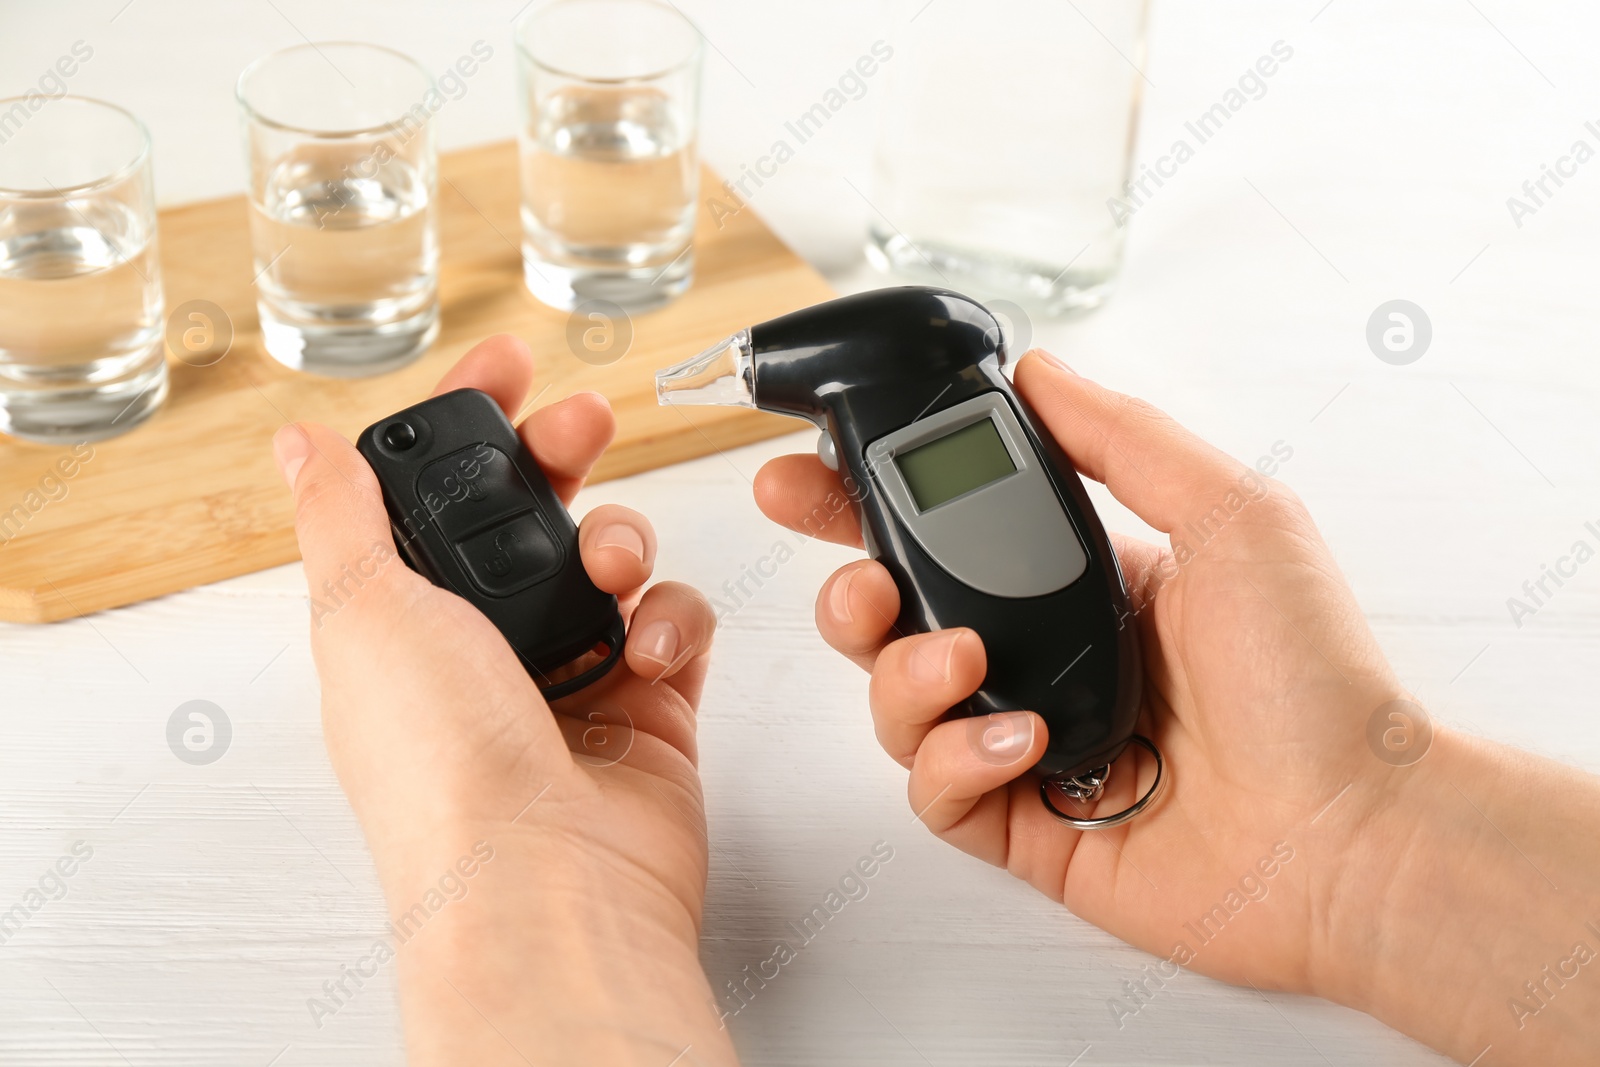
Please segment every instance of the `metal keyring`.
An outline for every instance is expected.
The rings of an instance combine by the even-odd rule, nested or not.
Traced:
[[[1097,799],[1109,774],[1109,767],[1097,769],[1088,776],[1051,776],[1041,781],[1040,794],[1044,805],[1059,820],[1079,830],[1094,830],[1105,829],[1126,823],[1148,808],[1158,795],[1164,782],[1164,759],[1152,740],[1136,733],[1130,740],[1151,752],[1156,761],[1156,776],[1146,793],[1132,805],[1122,811],[1106,817],[1085,819],[1064,814],[1050,799],[1051,786],[1065,790],[1068,783],[1084,792],[1083,800]]]

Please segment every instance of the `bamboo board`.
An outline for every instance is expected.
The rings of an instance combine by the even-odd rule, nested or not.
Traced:
[[[160,250],[167,309],[201,298],[220,306],[232,320],[235,340],[225,358],[201,368],[168,356],[172,392],[163,410],[131,433],[92,445],[93,455],[61,479],[56,464],[73,450],[0,438],[0,524],[0,537],[0,618],[38,623],[103,610],[298,559],[289,498],[271,460],[270,436],[287,421],[321,421],[352,437],[377,418],[423,399],[446,369],[475,342],[492,333],[513,332],[528,341],[537,362],[532,410],[583,389],[607,395],[618,415],[618,436],[594,473],[597,480],[632,474],[794,430],[794,422],[747,410],[660,408],[654,400],[653,373],[741,327],[833,296],[825,280],[784,245],[748,209],[714,223],[702,199],[696,232],[696,280],[686,295],[664,308],[634,317],[632,345],[621,360],[601,367],[575,357],[567,342],[568,315],[535,302],[522,285],[516,147],[503,143],[442,155],[439,187],[442,325],[439,340],[417,363],[389,375],[350,381],[314,377],[284,368],[261,350],[255,308],[246,200],[236,197],[175,207],[160,213]],[[720,183],[706,170],[704,189]]]

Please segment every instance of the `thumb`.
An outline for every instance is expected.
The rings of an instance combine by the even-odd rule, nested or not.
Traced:
[[[327,427],[309,422],[282,426],[273,439],[274,456],[294,498],[296,533],[307,577],[314,619],[319,627],[326,617],[360,601],[362,589],[390,583],[399,564],[389,521],[376,477],[368,464],[346,439]]]
[[[1105,484],[1117,499],[1154,528],[1168,534],[1187,522],[1206,516],[1232,492],[1259,497],[1264,481],[1257,473],[1211,445],[1150,404],[1103,387],[1075,373],[1053,358],[1037,350],[1028,353],[1017,367],[1015,381],[1022,396],[1035,411],[1081,473]]]

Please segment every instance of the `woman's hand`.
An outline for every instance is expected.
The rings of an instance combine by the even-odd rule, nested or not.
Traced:
[[[1142,639],[1148,681],[1139,729],[1164,752],[1172,785],[1156,806],[1124,827],[1082,834],[1055,820],[1042,805],[1033,765],[1046,747],[1046,725],[1032,712],[954,720],[944,713],[977,689],[985,674],[985,647],[971,630],[899,635],[899,595],[886,569],[871,560],[849,564],[831,576],[817,599],[816,618],[825,640],[871,672],[870,702],[879,742],[909,773],[909,804],[935,833],[972,855],[1000,865],[1095,924],[1163,958],[1157,977],[1173,978],[1179,965],[1244,985],[1317,993],[1358,1006],[1467,1061],[1511,1021],[1502,999],[1540,966],[1530,930],[1516,966],[1471,923],[1501,924],[1500,884],[1522,884],[1526,870],[1464,798],[1523,828],[1533,822],[1532,804],[1496,812],[1504,757],[1439,731],[1428,760],[1412,766],[1368,739],[1376,715],[1380,734],[1426,726],[1413,705],[1409,722],[1386,717],[1405,695],[1307,511],[1289,490],[1204,443],[1153,407],[1090,383],[1041,353],[1030,353],[1017,367],[1015,383],[1080,470],[1170,539],[1163,547],[1120,538],[1116,545]],[[814,515],[836,512],[821,537],[860,545],[856,515],[817,506],[844,487],[813,455],[772,460],[756,478],[757,502],[774,521],[815,534]],[[1131,746],[1090,817],[1125,809],[1153,776],[1153,759]],[[1600,907],[1591,859],[1585,897],[1542,935],[1578,935],[1586,906]],[[1528,832],[1519,847],[1555,870],[1579,853],[1547,835],[1544,850]],[[1440,872],[1492,843],[1497,854],[1453,882]],[[1594,814],[1597,792],[1590,778],[1586,794],[1562,784]],[[1503,986],[1460,986],[1485,974],[1503,975]],[[1447,951],[1438,946],[1453,923],[1466,931]],[[1453,977],[1460,997],[1439,1009]]]
[[[312,636],[329,756],[370,843],[395,925],[411,1060],[414,1064],[555,1062],[732,1063],[733,1056],[696,954],[707,866],[707,843],[696,760],[695,717],[715,622],[705,599],[687,587],[666,582],[647,589],[656,551],[655,534],[644,516],[612,504],[591,510],[579,527],[582,562],[597,587],[619,595],[629,627],[624,659],[601,681],[549,707],[506,640],[477,609],[408,569],[398,557],[374,473],[349,442],[324,426],[292,425],[277,433],[274,453],[296,500],[296,527],[312,598]],[[563,500],[569,503],[615,431],[606,399],[581,392],[533,413],[518,430]],[[533,360],[521,341],[501,335],[474,347],[440,382],[437,393],[470,386],[485,391],[513,418],[533,381]]]

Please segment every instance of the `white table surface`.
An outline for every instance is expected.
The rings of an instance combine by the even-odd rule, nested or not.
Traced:
[[[1596,112],[1597,12],[1577,0],[1523,6],[1504,0],[1159,3],[1154,12],[1142,154],[1153,158],[1278,38],[1295,47],[1295,60],[1135,218],[1123,288],[1106,310],[1076,323],[1033,323],[1034,336],[1095,378],[1149,398],[1247,462],[1282,440],[1295,450],[1281,474],[1310,504],[1403,679],[1445,723],[1600,770],[1593,688],[1600,661],[1600,565],[1586,568],[1519,629],[1505,603],[1598,520],[1594,300],[1600,163],[1589,164],[1519,229],[1504,200],[1567,150]],[[392,969],[318,1030],[305,1003],[384,928],[370,856],[323,754],[301,571],[297,564],[68,623],[0,627],[0,911],[13,904],[76,839],[94,848],[69,890],[0,948],[0,1064],[388,1064],[402,1060]],[[999,872],[943,846],[910,818],[898,769],[874,745],[862,675],[824,648],[810,621],[815,588],[851,552],[810,544],[723,626],[700,729],[713,850],[703,958],[717,985],[754,961],[877,840],[893,844],[895,860],[731,1025],[747,1064],[1434,1064],[1439,1057],[1359,1014],[1311,999],[1258,995],[1187,974],[1121,1030],[1106,1005],[1148,960]],[[481,37],[497,54],[439,121],[446,148],[508,136],[514,127],[508,20],[521,3],[146,0],[0,6],[0,93],[21,92],[76,39],[94,47],[72,90],[121,100],[151,124],[163,203],[233,192],[243,187],[230,83],[249,58],[302,39],[377,38],[442,68]],[[794,4],[682,0],[709,37],[704,151],[725,170],[753,157],[878,35],[852,0]],[[577,510],[616,500],[651,514],[661,534],[660,574],[716,591],[779,536],[755,512],[747,482],[765,457],[812,444],[809,433],[585,490]],[[868,210],[842,181],[868,187],[869,109],[845,114],[761,193],[755,207],[845,289],[872,285],[857,251]],[[1411,367],[1380,364],[1363,342],[1367,315],[1396,296],[1422,304],[1434,323],[1433,349]],[[190,698],[215,701],[235,725],[228,755],[206,768],[179,763],[163,738],[169,713]],[[1110,526],[1137,533],[1140,523],[1096,490]]]

